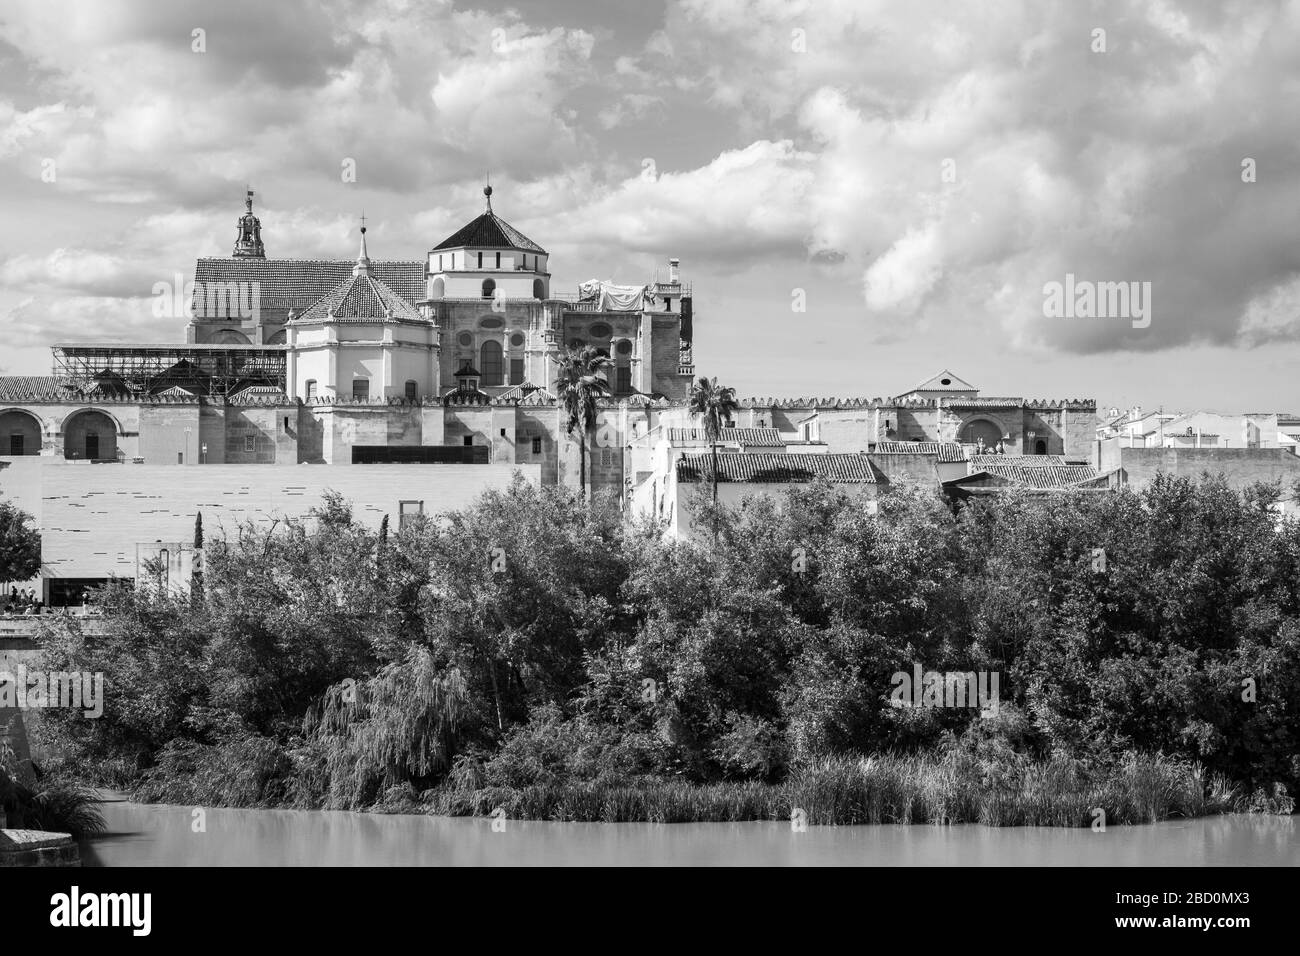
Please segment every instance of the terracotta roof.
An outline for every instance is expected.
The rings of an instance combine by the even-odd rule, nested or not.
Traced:
[[[971,456],[971,464],[973,469],[982,469],[988,466],[1013,466],[1036,467],[1056,466],[1068,464],[1063,455],[1016,455],[976,454]]]
[[[896,454],[912,454],[935,455],[938,462],[961,462],[967,459],[966,453],[961,444],[946,442],[932,442],[886,441],[877,443],[872,453],[885,455]]]
[[[61,384],[55,376],[0,376],[0,402],[8,404],[21,403],[78,400],[80,395]]]
[[[982,468],[983,472],[1034,488],[1062,488],[1097,478],[1099,473],[1089,465],[1052,465],[1035,467],[1017,464],[1010,465],[989,465]]]
[[[460,247],[493,249],[510,248],[546,255],[546,251],[490,210],[484,213],[461,228],[434,247],[433,251]]]
[[[1019,407],[1027,404],[1023,398],[1013,397],[955,397],[943,400],[944,407],[953,408],[1009,407]]]
[[[806,483],[822,477],[838,483],[877,483],[877,472],[866,454],[811,454],[777,453],[749,454],[726,453],[718,455],[719,482],[774,483]],[[710,480],[712,461],[711,454],[682,456],[676,463],[676,477],[679,482],[701,482]]]
[[[238,314],[225,295],[214,296],[214,312],[208,312],[204,291],[212,284],[220,285],[229,282],[257,282],[259,306],[265,319],[282,320],[290,308],[300,313],[352,276],[357,260],[258,259],[258,258],[200,258],[195,263],[194,317],[201,319],[237,318]],[[391,261],[373,260],[371,264],[372,274],[409,303],[425,298],[425,261]]]
[[[408,322],[426,322],[414,305],[402,298],[388,285],[371,275],[363,273],[350,276],[319,299],[304,312],[292,320],[294,324],[333,320],[355,320],[368,321],[385,319]]]
[[[526,381],[512,387],[496,396],[494,402],[498,404],[507,404],[515,402],[520,402],[536,393],[541,393],[544,399],[550,402],[555,402],[555,396],[541,387]]]
[[[732,442],[755,447],[784,447],[786,443],[777,428],[748,428],[724,427],[720,438],[721,442]],[[686,428],[668,428],[668,435],[670,443],[705,442],[709,440],[704,428],[688,427]]]

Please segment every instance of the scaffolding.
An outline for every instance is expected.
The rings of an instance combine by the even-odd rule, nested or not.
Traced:
[[[180,388],[197,395],[228,397],[253,386],[286,389],[286,349],[282,346],[244,345],[122,345],[73,343],[54,345],[53,350],[53,374],[63,386],[81,390],[120,394],[124,397],[154,395],[172,388]]]

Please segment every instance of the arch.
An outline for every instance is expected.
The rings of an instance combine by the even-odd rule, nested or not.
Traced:
[[[221,329],[214,333],[207,344],[230,345],[246,345],[251,344],[250,339],[244,333],[236,329]]]
[[[116,421],[109,414],[97,409],[81,409],[65,418],[62,425],[64,458],[71,459],[116,460],[118,451],[117,437],[120,430]]]
[[[614,359],[615,364],[613,390],[615,394],[627,394],[633,391],[631,375],[631,357],[633,349],[632,343],[629,339],[623,338],[613,343]]]
[[[1047,455],[1047,442],[1043,439],[1036,439],[1034,446],[1034,455]]]
[[[482,281],[482,298],[491,298],[495,295],[496,283],[494,279],[489,278]]]
[[[429,299],[442,299],[445,295],[445,279],[440,276],[435,279],[431,285]]]
[[[42,444],[42,425],[40,419],[32,413],[22,409],[8,409],[0,412],[0,455],[11,456],[24,456],[39,455]]]
[[[533,297],[536,299],[541,300],[546,298],[546,287],[544,282],[540,277],[533,280]]]
[[[968,420],[963,424],[959,434],[959,442],[976,445],[982,438],[985,447],[991,447],[1003,440],[1004,430],[1000,424],[991,418],[983,417],[979,417]]]
[[[484,342],[480,350],[480,363],[479,370],[482,376],[481,381],[482,386],[499,386],[503,384],[503,351],[500,343],[492,338]]]
[[[270,345],[282,345],[287,344],[287,335],[286,330],[282,329],[273,334],[266,340],[265,344]]]

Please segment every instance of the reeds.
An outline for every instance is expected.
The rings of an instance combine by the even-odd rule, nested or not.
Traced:
[[[695,785],[682,781],[648,780],[629,787],[582,783],[475,789],[446,785],[426,792],[421,799],[428,812],[449,815],[487,815],[499,808],[511,819],[598,822],[728,822],[752,820],[787,820],[799,809],[813,825],[981,823],[990,826],[1091,826],[1103,810],[1107,824],[1123,825],[1224,812],[1231,808],[1232,794],[1219,783],[1207,787],[1203,771],[1196,765],[1158,755],[1130,754],[1110,766],[1062,758],[993,767],[964,752],[949,753],[861,758],[832,757],[795,770],[785,782],[771,786],[750,782]]]

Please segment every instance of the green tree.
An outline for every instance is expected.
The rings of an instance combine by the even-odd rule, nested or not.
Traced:
[[[597,401],[610,395],[607,379],[601,374],[613,366],[612,361],[593,346],[585,346],[579,350],[569,349],[559,360],[559,370],[555,385],[558,399],[567,416],[566,433],[572,435],[576,428],[580,433],[580,496],[586,500],[586,475],[587,443],[596,423]]]
[[[716,377],[711,379],[702,376],[692,386],[689,398],[689,410],[692,416],[702,419],[704,430],[711,447],[712,466],[711,470],[712,498],[715,507],[717,502],[718,468],[718,443],[721,439],[723,427],[730,426],[734,414],[739,408],[733,388],[719,385]]]
[[[9,502],[0,502],[0,582],[20,582],[29,580],[39,574],[41,565],[41,541],[39,532],[29,525],[30,516]]]

